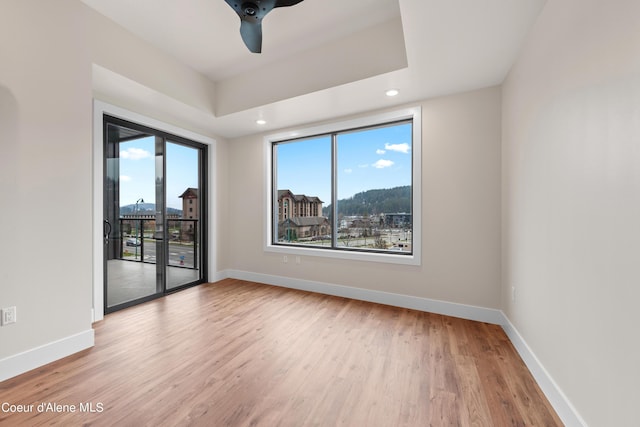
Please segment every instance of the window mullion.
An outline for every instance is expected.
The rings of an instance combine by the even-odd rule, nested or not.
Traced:
[[[337,182],[337,134],[332,132],[331,137],[331,193],[331,215],[332,219],[331,224],[331,244],[332,248],[336,248],[338,245],[338,230],[337,207],[337,199],[338,195],[337,188],[338,183]]]
[[[272,226],[274,231],[276,232],[272,233],[271,240],[272,244],[278,243],[279,229],[280,215],[278,201],[278,194],[277,171],[278,164],[277,163],[277,144],[273,144],[271,148],[272,153],[272,157],[271,182],[272,192],[271,196],[272,204],[271,214]]]

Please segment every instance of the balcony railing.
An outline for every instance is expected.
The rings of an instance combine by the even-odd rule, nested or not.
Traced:
[[[158,241],[164,242],[164,236],[158,236],[155,219],[149,218],[119,218],[118,234],[121,243],[117,249],[115,256],[120,259],[155,264],[157,260],[156,254]],[[164,220],[168,231],[167,254],[167,265],[171,266],[195,269],[199,268],[198,250],[199,246],[199,232],[197,219],[181,219],[172,218]]]

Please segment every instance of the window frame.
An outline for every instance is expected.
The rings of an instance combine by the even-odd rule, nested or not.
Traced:
[[[337,258],[351,260],[392,263],[394,264],[421,265],[421,205],[422,119],[420,106],[376,114],[354,119],[287,131],[264,136],[265,185],[264,200],[265,218],[264,251],[286,255]],[[278,205],[273,188],[274,182],[274,169],[273,148],[275,144],[286,141],[339,132],[352,131],[362,128],[369,128],[386,125],[407,120],[412,120],[412,223],[412,254],[398,254],[386,252],[347,250],[332,248],[317,248],[306,246],[277,244],[273,242],[274,220],[278,215]]]

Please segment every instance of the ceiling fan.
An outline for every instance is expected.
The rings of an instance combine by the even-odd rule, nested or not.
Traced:
[[[240,33],[243,40],[248,49],[254,53],[261,53],[262,43],[262,20],[272,9],[280,7],[292,6],[299,3],[304,0],[250,0],[246,1],[240,0],[225,0],[236,12],[241,20]]]

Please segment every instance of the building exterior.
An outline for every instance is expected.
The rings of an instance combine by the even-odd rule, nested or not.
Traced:
[[[318,217],[322,216],[322,206],[323,202],[316,196],[297,195],[288,190],[278,190],[278,220],[282,221],[288,218],[303,217]]]
[[[179,197],[183,199],[183,205],[182,212],[183,210],[182,219],[198,219],[198,194],[199,192],[197,188],[187,188]]]
[[[179,240],[193,240],[195,236],[198,222],[199,202],[199,190],[196,188],[188,188],[179,196],[182,200],[182,218],[180,226],[181,234],[180,232]]]
[[[327,217],[322,216],[322,206],[323,202],[316,196],[299,195],[293,194],[289,189],[278,190],[278,239],[294,240],[324,236],[331,234],[331,227]]]
[[[412,222],[412,214],[408,213],[385,213],[383,222],[385,227],[394,228],[411,228]]]
[[[310,239],[321,237],[330,238],[331,227],[327,217],[294,217],[293,218],[289,218],[279,223],[278,234],[279,239],[289,240]]]

